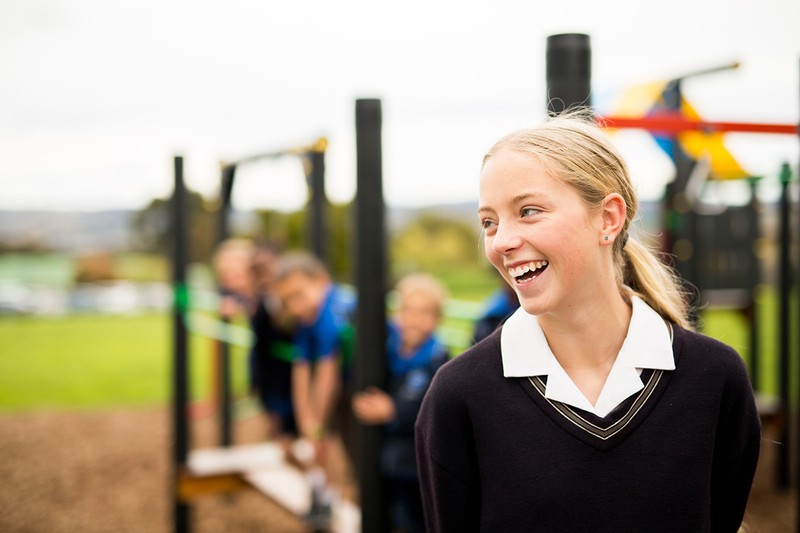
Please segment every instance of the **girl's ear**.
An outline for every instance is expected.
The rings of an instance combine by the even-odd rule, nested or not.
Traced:
[[[627,206],[625,200],[617,193],[611,193],[604,198],[601,205],[602,225],[601,244],[606,245],[612,245],[614,241],[623,230],[626,222]]]

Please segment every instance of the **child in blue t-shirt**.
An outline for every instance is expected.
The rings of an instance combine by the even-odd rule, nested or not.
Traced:
[[[479,341],[488,336],[496,329],[515,311],[519,308],[519,303],[518,298],[513,288],[501,279],[502,287],[498,289],[487,299],[482,315],[476,320],[473,331],[472,344],[477,344]]]
[[[435,373],[449,358],[447,348],[434,336],[441,319],[446,292],[439,280],[426,274],[411,274],[401,279],[396,286],[398,306],[395,316],[388,326],[387,353],[390,382],[388,391],[372,388],[356,394],[352,402],[354,414],[361,423],[385,426],[385,438],[381,453],[381,469],[389,484],[394,531],[409,533],[425,531],[417,473],[414,440],[414,425],[422,400]]]
[[[352,432],[347,423],[349,419],[349,402],[345,396],[349,349],[348,342],[352,334],[350,319],[355,307],[355,297],[333,283],[323,263],[312,254],[302,251],[291,251],[282,256],[276,269],[274,289],[281,303],[283,314],[293,323],[294,331],[292,340],[295,350],[292,368],[292,400],[299,437],[313,443],[314,457],[306,461],[306,475],[311,486],[312,506],[306,519],[308,525],[315,529],[327,527],[330,516],[332,494],[327,486],[326,459],[331,433],[336,433],[340,437],[349,460],[353,460]]]
[[[319,441],[331,429],[332,419],[342,392],[347,371],[346,348],[343,344],[351,329],[350,317],[355,307],[355,297],[334,284],[322,262],[312,254],[300,251],[286,253],[280,260],[275,274],[275,292],[281,301],[283,313],[294,323],[293,343],[296,349],[292,372],[292,390],[296,421],[300,436]]]

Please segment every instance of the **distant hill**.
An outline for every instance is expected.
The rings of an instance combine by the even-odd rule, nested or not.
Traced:
[[[130,248],[133,242],[133,220],[137,212],[132,210],[116,210],[84,212],[31,211],[0,210],[0,243],[34,245],[51,250],[67,252],[82,252],[94,250],[122,251]],[[420,214],[429,212],[477,225],[476,213],[477,203],[461,203],[456,204],[418,208],[387,207],[387,227],[390,232],[397,231]],[[247,213],[233,213],[233,226],[247,227],[249,221]]]
[[[419,216],[425,214],[430,214],[445,218],[450,218],[466,224],[473,225],[476,229],[478,228],[477,207],[477,202],[467,202],[427,206],[417,208],[399,207],[388,207],[387,212],[387,225],[390,233],[398,230]]]
[[[18,211],[0,211],[0,241],[13,244],[36,245],[53,250],[71,252],[97,250],[119,251],[129,249],[132,242],[132,221],[136,212],[129,210],[110,210],[93,212]]]
[[[137,212],[132,210],[113,210],[90,212],[23,211],[0,211],[0,242],[8,244],[34,244],[47,249],[66,252],[83,252],[96,250],[119,251],[129,250],[133,242],[133,220]],[[478,228],[477,202],[462,202],[457,203],[427,206],[416,208],[389,206],[386,211],[388,232],[395,233],[423,213],[453,219]],[[654,231],[659,226],[660,204],[650,202],[640,205],[640,226],[649,231]],[[247,212],[234,212],[233,217],[233,227],[247,227],[251,221]]]

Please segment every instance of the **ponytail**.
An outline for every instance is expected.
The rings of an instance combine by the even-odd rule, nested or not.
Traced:
[[[694,329],[688,318],[688,308],[686,296],[686,292],[682,287],[680,279],[673,269],[660,260],[647,246],[631,238],[615,252],[620,266],[622,283],[627,287],[631,293],[637,295],[664,318],[685,329]]]

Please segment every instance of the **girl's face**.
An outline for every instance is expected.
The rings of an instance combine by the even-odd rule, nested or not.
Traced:
[[[250,295],[253,284],[252,274],[249,267],[249,257],[246,253],[234,252],[230,252],[219,259],[217,265],[217,274],[219,285],[226,289],[241,295]]]
[[[528,313],[538,316],[549,314],[555,316],[574,312],[590,302],[596,288],[610,273],[601,251],[603,217],[601,212],[592,213],[573,188],[550,176],[534,158],[509,150],[501,150],[487,161],[480,175],[479,219],[484,230],[485,255],[507,282],[515,289],[521,305]]]

